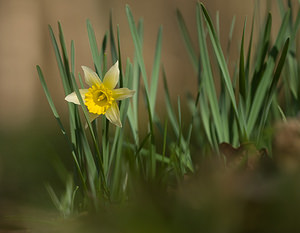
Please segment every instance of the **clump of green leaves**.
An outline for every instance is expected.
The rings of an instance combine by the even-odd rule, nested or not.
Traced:
[[[190,106],[192,116],[190,122],[182,122],[181,99],[178,98],[177,109],[172,106],[165,70],[161,65],[162,35],[162,26],[158,31],[154,58],[151,75],[147,74],[143,56],[143,21],[135,22],[129,6],[126,6],[126,12],[135,50],[133,61],[128,59],[124,63],[121,58],[121,41],[118,27],[115,39],[112,20],[110,17],[110,29],[103,37],[99,48],[91,22],[87,19],[87,31],[95,70],[100,78],[107,72],[107,62],[106,52],[110,53],[112,65],[118,60],[120,65],[120,87],[125,86],[137,92],[131,100],[126,100],[120,104],[121,121],[124,128],[111,127],[106,118],[99,118],[91,124],[88,120],[88,112],[82,101],[79,107],[68,103],[69,117],[68,127],[66,127],[55,107],[45,81],[41,68],[37,66],[38,74],[53,113],[68,144],[75,164],[74,179],[68,180],[65,194],[60,200],[50,186],[48,190],[58,209],[66,216],[77,211],[81,211],[92,207],[96,209],[108,203],[119,203],[131,198],[131,194],[135,192],[137,185],[141,183],[162,188],[167,188],[179,182],[186,174],[195,172],[195,162],[200,158],[199,151],[193,155],[194,141],[205,155],[213,153],[220,155],[219,147],[222,142],[234,146],[239,146],[253,141],[256,148],[264,147],[271,149],[271,137],[266,137],[267,130],[275,120],[281,119],[287,113],[292,115],[298,111],[298,107],[286,105],[287,111],[280,103],[279,95],[284,85],[286,103],[297,102],[300,91],[297,76],[299,66],[296,57],[296,38],[300,20],[299,11],[295,23],[291,12],[280,5],[282,20],[280,28],[273,44],[271,39],[272,15],[268,14],[260,37],[257,41],[257,45],[253,47],[254,15],[252,20],[251,33],[247,53],[244,52],[244,40],[246,28],[246,20],[241,34],[240,55],[233,73],[229,70],[226,56],[221,47],[220,39],[210,16],[203,4],[197,2],[196,9],[198,48],[194,48],[182,15],[178,9],[177,16],[180,30],[198,80],[198,91],[195,99],[189,98],[186,103]],[[62,27],[59,22],[59,42],[50,26],[49,30],[64,90],[66,96],[74,91],[79,94],[79,87],[84,88],[80,73],[76,76],[75,65],[75,44],[71,40],[70,57],[64,38]],[[161,120],[155,108],[160,73],[163,79],[167,120]],[[140,100],[144,103],[148,118],[143,120],[139,116]],[[233,20],[230,32],[228,46],[230,46],[235,20]],[[146,127],[146,133],[142,136],[141,123]],[[220,86],[220,92],[217,92],[216,83]],[[183,130],[183,125],[188,126],[187,130]],[[111,50],[108,52],[108,40]],[[282,70],[285,75],[281,80]],[[289,77],[290,69],[293,75]],[[211,47],[213,54],[209,53]],[[140,88],[142,82],[144,89]],[[88,128],[84,129],[87,122]]]
[[[155,54],[151,76],[151,82],[149,86],[142,53],[143,41],[143,22],[141,21],[136,25],[128,5],[126,11],[135,49],[135,56],[132,63],[128,58],[123,68],[120,43],[119,28],[117,28],[117,39],[115,39],[111,18],[109,32],[104,35],[100,49],[99,49],[92,24],[87,19],[87,29],[95,70],[101,79],[106,71],[108,62],[106,55],[108,49],[107,42],[110,41],[110,52],[113,64],[119,60],[120,68],[120,87],[125,86],[136,91],[132,101],[126,100],[120,104],[120,112],[123,128],[113,128],[105,118],[98,119],[91,123],[88,120],[88,112],[83,103],[79,108],[68,102],[69,118],[69,132],[56,109],[46,84],[41,68],[37,66],[38,74],[50,106],[62,132],[66,139],[72,154],[76,169],[74,171],[74,180],[68,181],[65,195],[60,200],[50,186],[47,188],[57,208],[66,216],[72,212],[80,211],[92,206],[96,209],[106,203],[122,202],[127,199],[136,182],[159,183],[163,186],[167,186],[160,181],[171,176],[179,178],[189,170],[193,169],[188,143],[182,135],[180,124],[170,102],[170,98],[167,91],[167,106],[170,116],[170,120],[176,132],[176,139],[171,139],[168,135],[167,121],[161,122],[155,110],[158,80],[161,66],[160,60],[162,43],[162,26],[158,31]],[[79,87],[84,88],[80,72],[76,79],[75,62],[75,44],[71,40],[70,57],[65,42],[61,24],[58,23],[59,34],[57,39],[50,25],[49,30],[64,90],[66,96],[74,91],[79,94]],[[139,118],[139,103],[142,99],[149,115],[147,120]],[[146,136],[140,135],[139,121],[147,126]],[[156,136],[155,125],[162,129],[159,137],[163,139],[162,147]],[[167,149],[167,140],[172,140],[172,150]],[[141,91],[140,84],[141,80],[145,87],[145,92]],[[181,111],[179,106],[178,112],[179,116]],[[123,129],[130,128],[127,132]],[[125,127],[128,122],[129,127]]]
[[[198,3],[196,9],[198,40],[198,50],[193,47],[183,16],[178,9],[177,17],[182,36],[191,61],[198,74],[199,86],[199,107],[196,116],[201,123],[196,131],[205,133],[195,135],[199,143],[204,139],[200,138],[205,134],[206,140],[214,150],[218,150],[220,143],[225,142],[235,146],[245,143],[252,142],[258,147],[265,147],[271,150],[271,137],[266,135],[268,129],[274,121],[285,117],[279,95],[283,85],[288,99],[287,103],[291,103],[291,98],[297,99],[296,82],[295,74],[297,69],[297,63],[295,45],[299,22],[299,10],[294,24],[291,10],[285,8],[283,2],[279,0],[282,22],[273,44],[271,39],[272,15],[268,13],[265,22],[254,47],[253,33],[255,25],[255,11],[252,18],[251,31],[247,52],[243,52],[245,48],[244,40],[246,27],[246,20],[241,34],[240,55],[235,68],[231,73],[229,69],[226,57],[222,50],[218,34],[208,13],[203,4]],[[228,44],[231,45],[232,32],[235,20],[233,18]],[[283,70],[288,72],[292,70],[291,75],[280,78]],[[218,94],[214,81],[220,86],[221,90]],[[292,112],[295,105],[287,106]],[[214,54],[209,54],[210,44]],[[219,25],[218,16],[216,25]]]

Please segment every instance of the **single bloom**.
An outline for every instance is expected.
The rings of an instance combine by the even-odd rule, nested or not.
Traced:
[[[120,113],[118,105],[116,101],[125,99],[133,96],[136,91],[125,88],[121,88],[115,89],[116,86],[119,80],[119,72],[118,60],[108,71],[105,75],[102,82],[96,73],[91,69],[85,66],[81,66],[84,72],[85,82],[91,87],[88,89],[79,89],[82,98],[88,110],[89,114],[89,118],[91,122],[101,115],[105,115],[109,121],[117,126],[122,127],[122,124],[120,118]],[[75,92],[73,92],[66,96],[65,100],[72,103],[80,105],[79,100]]]

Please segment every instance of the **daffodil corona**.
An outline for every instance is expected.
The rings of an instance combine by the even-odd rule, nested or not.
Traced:
[[[135,91],[131,90],[127,88],[122,88],[114,89],[119,81],[119,72],[118,61],[107,71],[102,82],[96,73],[91,69],[85,66],[81,66],[84,72],[85,82],[91,87],[88,89],[79,89],[82,98],[89,112],[90,121],[94,120],[101,115],[105,115],[108,120],[112,123],[122,128],[122,125],[120,119],[120,114],[118,106],[116,101],[131,97],[134,95]],[[80,104],[79,100],[75,92],[74,92],[66,96],[65,100],[72,103],[76,104]]]

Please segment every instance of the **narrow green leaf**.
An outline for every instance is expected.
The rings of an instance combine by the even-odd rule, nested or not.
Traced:
[[[112,16],[112,11],[110,11],[109,22],[109,31],[110,41],[111,49],[112,63],[114,64],[118,59],[117,51],[115,42],[113,29]]]
[[[224,80],[228,93],[229,94],[234,111],[240,127],[242,127],[241,121],[240,123],[239,121],[239,114],[237,108],[237,106],[233,89],[232,85],[231,80],[227,66],[221,47],[220,42],[215,31],[212,23],[207,11],[206,10],[203,4],[201,4],[202,13],[204,14],[204,17],[207,23],[209,33],[214,50],[220,69],[222,73],[222,77]],[[199,3],[198,4],[198,8],[200,8]]]
[[[239,73],[239,91],[245,102],[247,94],[246,93],[246,85],[244,63],[244,37],[245,33],[246,21],[245,21],[243,30],[241,46],[240,52],[240,56]]]
[[[113,200],[118,200],[119,195],[120,196],[119,192],[120,192],[122,186],[121,184],[122,176],[122,172],[123,172],[121,168],[123,156],[122,158],[121,154],[122,156],[123,146],[123,139],[124,135],[123,132],[125,131],[120,131],[120,133],[117,148],[114,168],[113,172],[112,183],[111,191],[112,189],[112,196]]]
[[[167,157],[163,157],[161,154],[155,153],[155,157],[157,161],[167,163],[165,164],[169,164],[170,163],[170,159]],[[126,148],[130,148],[130,149],[134,150],[136,149],[136,145],[128,143],[129,142],[124,142],[123,146]],[[144,148],[143,147],[140,151],[140,155],[141,154],[144,156],[149,156],[150,151]]]
[[[288,50],[289,46],[289,38],[288,38],[285,43],[283,50],[276,69],[275,72],[270,88],[269,88],[266,100],[265,105],[261,119],[259,131],[259,140],[263,128],[267,119],[271,105],[273,97],[276,91],[276,89],[280,76],[282,70],[284,65]]]
[[[68,146],[70,147],[75,164],[80,177],[85,190],[87,190],[87,189],[79,163],[77,159],[76,152],[75,148],[74,147],[66,133],[65,129],[62,123],[59,115],[54,104],[51,96],[47,86],[42,72],[40,67],[38,66],[37,65],[37,69],[40,81],[44,90],[44,92],[45,94],[51,109],[57,121],[62,133],[66,139],[67,143],[68,141]]]
[[[210,106],[211,107],[212,115],[216,129],[219,141],[222,142],[225,140],[224,135],[223,125],[221,119],[220,111],[218,102],[217,95],[215,88],[214,80],[210,63],[210,58],[209,58],[205,35],[203,21],[201,16],[200,9],[199,5],[197,5],[197,9],[196,13],[197,24],[198,40],[200,52],[200,59],[202,66],[202,71],[203,69],[202,76],[203,84],[205,88],[204,90],[208,97]]]
[[[120,39],[120,35],[119,26],[117,26],[117,34],[118,50],[118,59],[119,63],[120,75],[120,88],[124,87],[123,86],[123,70],[122,61],[121,50]]]
[[[292,38],[293,40],[291,41],[294,41],[294,37],[295,39],[300,25],[300,6],[299,6],[297,11],[297,15],[294,25],[292,32]]]
[[[247,130],[250,135],[251,133],[259,116],[259,113],[261,109],[266,96],[267,91],[271,84],[272,78],[272,73],[275,66],[276,59],[278,55],[278,52],[281,46],[283,41],[286,34],[287,26],[288,21],[289,11],[288,11],[285,16],[280,28],[280,29],[276,38],[275,44],[272,49],[270,53],[270,56],[267,62],[263,75],[255,93],[255,95],[253,101],[254,104],[252,104],[247,121]]]
[[[220,36],[220,13],[218,9],[216,12],[216,31],[219,38]]]
[[[68,82],[68,78],[63,64],[59,49],[51,26],[49,24],[49,31],[51,39],[55,54],[57,63],[60,73],[60,74],[62,81],[65,93],[67,95],[71,93],[71,89],[69,84]]]
[[[249,43],[248,47],[247,58],[245,70],[245,82],[246,90],[249,90],[249,85],[250,69],[251,55],[252,47],[253,35],[254,27],[255,13],[256,11],[254,10],[252,21],[251,31]],[[251,92],[248,92],[248,96],[250,93]]]
[[[280,113],[281,117],[284,123],[285,122],[286,124],[287,120],[287,119],[282,109],[278,104],[277,107]]]
[[[60,23],[61,22],[58,22],[59,32],[59,37],[62,53],[63,60],[64,64],[64,66],[66,73],[67,77],[68,85],[71,86],[70,74],[69,61],[68,57],[67,52],[66,46],[63,33],[62,27]]]
[[[187,29],[186,24],[182,15],[178,8],[176,11],[177,19],[182,37],[187,50],[188,54],[190,58],[195,71],[197,71],[198,67],[198,60],[197,55],[193,46],[192,43],[189,33]]]
[[[150,93],[149,97],[151,113],[152,113],[152,118],[154,117],[155,109],[155,104],[157,93],[158,82],[160,66],[161,55],[162,39],[162,26],[160,26],[159,31],[157,37],[156,47],[154,61],[152,71],[151,80]]]
[[[151,142],[154,146],[155,143],[154,134],[153,121],[151,109],[150,105],[150,101],[148,96],[146,92],[145,96],[146,95],[147,108],[148,112],[149,127],[151,135]]]
[[[109,190],[107,189],[107,185],[104,173],[104,170],[103,159],[100,152],[96,138],[95,134],[92,127],[91,123],[89,119],[88,111],[86,108],[80,93],[76,82],[73,74],[71,74],[71,76],[73,87],[79,101],[84,114],[85,119],[92,137],[95,148],[96,153],[98,156],[100,164],[100,175],[99,173],[102,182],[101,184],[103,188],[107,195],[108,195]],[[86,145],[86,151],[88,151],[88,145]]]
[[[151,132],[149,132],[144,138],[141,143],[139,147],[137,149],[135,153],[136,155],[137,156],[144,147],[147,141],[151,136]]]
[[[126,7],[126,12],[129,25],[135,48],[137,59],[141,72],[145,87],[146,93],[149,95],[148,81],[145,67],[142,50],[142,45],[139,37],[138,32],[136,28],[134,19],[129,6],[127,4]]]
[[[265,70],[265,59],[267,55],[269,47],[270,41],[271,30],[272,22],[272,16],[269,12],[264,32],[264,35],[261,43],[258,43],[262,46],[258,48],[258,54],[256,58],[255,70],[251,84],[251,96],[253,100],[253,98],[260,83]]]
[[[163,159],[165,158],[166,150],[167,136],[167,132],[168,118],[166,118],[165,123],[163,138],[163,146],[162,155]]]
[[[176,118],[175,115],[171,102],[171,100],[168,87],[167,80],[164,68],[163,69],[163,77],[165,98],[167,111],[169,118],[170,121],[176,135],[178,136],[179,134],[179,126]]]
[[[59,199],[55,193],[55,192],[52,187],[48,184],[45,185],[47,186],[45,186],[48,193],[54,205],[57,210],[62,211],[63,209],[62,204],[61,204]]]
[[[227,53],[227,56],[229,56],[230,49],[232,40],[233,33],[235,25],[236,17],[237,16],[234,16],[231,23],[229,34],[227,46],[227,51],[226,49]]]
[[[282,0],[277,0],[277,3],[281,17],[282,19],[284,17],[285,13],[285,9],[284,4]]]
[[[71,72],[75,74],[75,51],[74,42],[72,39],[71,44]]]
[[[134,59],[134,63],[132,73],[132,79],[133,81],[132,86],[131,88],[136,91],[135,95],[132,97],[132,101],[129,107],[128,117],[129,123],[130,124],[134,139],[137,146],[139,145],[138,122],[138,112],[139,92],[140,88],[139,87],[140,78],[139,77],[139,70],[137,62],[137,59]],[[130,65],[131,66],[132,66],[129,61],[128,59],[127,62],[127,67]],[[128,67],[127,69],[126,67],[126,72],[128,69]]]
[[[102,65],[101,59],[99,55],[99,52],[97,44],[95,35],[94,30],[89,19],[88,18],[86,22],[87,24],[87,28],[89,40],[92,56],[96,70],[96,71],[98,74],[102,74],[101,67],[101,63]]]
[[[106,33],[103,38],[100,52],[99,56],[99,60],[100,60],[102,66],[102,70],[98,72],[102,72],[97,74],[101,77],[99,78],[102,79],[107,71],[107,57],[106,52],[107,40],[108,34]]]
[[[181,131],[181,127],[180,122],[178,122],[175,115],[174,110],[171,103],[171,100],[168,88],[166,76],[164,68],[162,68],[163,76],[164,88],[167,113],[172,126],[176,136],[179,140],[177,141],[179,142],[181,147],[184,148],[188,148],[189,144],[188,146],[187,144],[183,137],[182,139]],[[186,166],[192,171],[193,171],[193,167],[191,162],[190,155],[188,152],[185,156],[186,157],[186,161],[185,166]],[[178,107],[180,108],[179,104]]]
[[[286,58],[289,47],[289,45],[290,39],[288,38],[285,43],[283,48],[282,53],[280,58],[276,69],[275,72],[270,88],[268,92],[268,96],[272,96],[275,93],[278,81],[279,81],[280,75],[282,71],[283,67],[285,63]],[[268,97],[268,99],[270,98],[272,97]]]

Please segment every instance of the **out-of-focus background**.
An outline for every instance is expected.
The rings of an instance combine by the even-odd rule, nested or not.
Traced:
[[[92,66],[92,62],[86,28],[86,19],[90,19],[94,27],[99,44],[109,27],[109,13],[112,9],[114,25],[120,25],[122,53],[124,57],[133,57],[133,46],[124,6],[129,3],[136,20],[143,17],[145,25],[145,37],[144,50],[145,62],[150,73],[151,69],[158,27],[163,24],[163,54],[162,61],[165,66],[173,93],[181,94],[194,87],[195,79],[179,31],[176,18],[176,8],[181,9],[196,45],[196,28],[195,11],[196,1],[192,0],[181,1],[177,0],[130,1],[116,0],[109,1],[105,0],[28,0],[24,1],[16,0],[2,1],[0,3],[0,74],[1,80],[0,120],[1,128],[10,128],[16,129],[38,119],[47,121],[50,114],[37,75],[35,65],[39,64],[43,70],[53,95],[58,94],[57,100],[62,98],[62,89],[60,85],[59,75],[48,31],[48,23],[57,31],[57,21],[61,21],[68,46],[71,39],[75,40],[77,71],[81,71],[80,65]],[[247,16],[249,31],[255,1],[247,1],[231,0],[227,1],[216,0],[203,2],[214,18],[216,11],[220,11],[220,24],[222,41],[225,48],[232,18],[236,15],[236,26],[233,39],[232,54],[239,48],[239,39],[241,35],[241,28]],[[64,101],[58,101],[58,105],[65,105]]]
[[[163,40],[162,59],[168,79],[172,96],[176,97],[180,94],[183,98],[188,91],[194,94],[196,90],[196,77],[183,44],[176,18],[176,8],[180,9],[186,21],[195,45],[197,40],[195,15],[196,7],[196,0],[143,0],[137,1],[109,0],[0,0],[0,133],[0,200],[9,198],[37,202],[41,200],[51,203],[44,187],[45,182],[54,182],[58,177],[53,164],[62,158],[67,161],[73,161],[68,157],[68,150],[46,100],[36,72],[36,64],[40,65],[43,71],[51,93],[59,112],[64,116],[66,105],[59,75],[48,31],[48,23],[52,26],[57,34],[57,21],[61,22],[68,48],[71,40],[75,40],[76,64],[77,72],[81,72],[80,65],[93,67],[86,27],[86,19],[90,19],[94,27],[99,45],[109,26],[109,13],[112,11],[114,25],[120,25],[121,50],[124,57],[133,58],[133,44],[125,12],[125,5],[129,4],[136,21],[142,17],[144,21],[144,54],[147,71],[151,73],[156,37],[159,26],[163,24]],[[208,0],[203,2],[214,19],[217,11],[219,11],[222,46],[226,48],[232,18],[236,15],[236,21],[230,53],[230,58],[236,59],[245,18],[249,19],[246,37],[250,32],[250,27],[255,1],[227,0]],[[163,100],[163,94],[158,97],[158,109]],[[272,17],[275,30],[277,17]],[[159,90],[163,90],[161,81]],[[260,11],[264,13],[264,5]],[[278,9],[273,7],[276,14]]]

